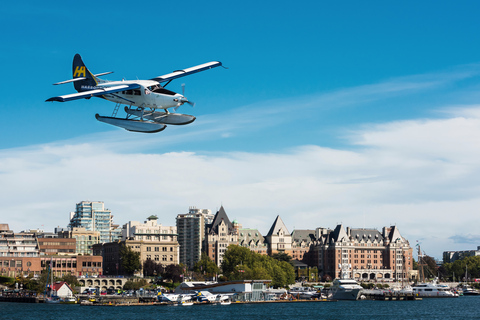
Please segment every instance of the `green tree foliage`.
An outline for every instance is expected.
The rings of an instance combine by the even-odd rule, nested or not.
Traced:
[[[141,270],[140,253],[138,252],[133,251],[130,247],[123,245],[120,250],[120,254],[121,264],[123,269],[126,274],[131,275],[137,270]]]
[[[143,272],[144,276],[161,276],[164,272],[164,266],[161,264],[154,261],[150,259],[148,259],[144,262],[143,267]]]
[[[78,281],[76,276],[74,276],[70,274],[67,274],[60,278],[60,281],[63,281],[70,285],[71,288],[78,287],[82,286],[81,285]]]
[[[292,259],[292,257],[285,253],[282,252],[273,254],[272,255],[271,257],[277,260],[282,261],[290,262]]]
[[[15,283],[15,278],[4,276],[0,276],[0,284],[5,285],[11,285]]]
[[[202,252],[201,259],[196,263],[195,264],[193,268],[194,272],[201,274],[209,278],[211,278],[218,274],[220,270],[214,261],[212,261],[208,255],[204,252]]]
[[[417,266],[417,270],[421,271],[420,269],[423,265],[423,269],[424,275],[426,279],[431,278],[437,277],[437,266],[434,258],[426,255],[416,264],[414,262],[414,267],[415,265]]]
[[[277,287],[284,287],[290,284],[293,284],[295,280],[295,275],[293,266],[289,263],[285,261],[280,261],[269,256],[261,255],[241,246],[231,245],[228,248],[223,257],[222,270],[225,277],[229,280],[272,280],[272,286]]]
[[[173,282],[181,282],[183,277],[184,269],[183,265],[168,265],[167,267],[166,265],[163,275],[164,280],[170,280]]]
[[[146,279],[141,279],[138,281],[132,281],[130,280],[126,282],[125,283],[123,287],[124,290],[138,290],[142,287],[146,286],[148,283]]]
[[[472,281],[476,278],[480,278],[480,256],[473,256],[471,257],[467,257],[463,259],[454,261],[453,263],[447,263],[443,264],[444,278],[447,278],[453,281],[453,275],[455,275],[455,281]],[[467,271],[467,280],[465,280],[465,274]]]

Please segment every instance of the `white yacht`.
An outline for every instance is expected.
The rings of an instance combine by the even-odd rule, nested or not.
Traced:
[[[458,294],[452,292],[448,286],[438,284],[435,280],[430,283],[421,283],[413,286],[413,292],[416,296],[421,297],[429,298],[430,297],[434,298],[435,297],[442,298],[440,297],[449,298],[458,297]]]
[[[289,290],[289,294],[300,299],[311,299],[315,296],[313,295],[317,295],[317,290],[311,287],[293,287]]]
[[[480,292],[476,290],[470,286],[466,285],[464,285],[462,291],[463,295],[480,295]]]
[[[331,299],[338,300],[358,300],[361,293],[363,289],[354,279],[335,279],[330,289]]]

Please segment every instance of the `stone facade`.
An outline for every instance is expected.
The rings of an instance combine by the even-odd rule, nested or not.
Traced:
[[[208,256],[220,267],[223,260],[223,256],[229,245],[233,244],[238,245],[238,230],[230,221],[223,207],[223,205],[216,214],[212,223],[207,226],[204,249]]]

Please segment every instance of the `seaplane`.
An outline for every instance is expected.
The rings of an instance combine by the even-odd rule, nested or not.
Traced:
[[[157,298],[159,302],[163,302],[178,303],[192,300],[192,297],[195,295],[189,294],[171,294],[159,292],[157,295]]]
[[[225,294],[212,294],[211,292],[207,291],[197,291],[196,296],[198,301],[201,302],[218,303],[222,302],[229,301],[230,297],[234,295],[229,293]]]
[[[217,67],[222,66],[222,62],[214,61],[176,71],[147,80],[132,80],[110,81],[99,78],[103,76],[114,72],[107,72],[94,74],[86,67],[80,55],[76,54],[73,60],[73,79],[54,83],[54,85],[73,83],[76,93],[58,96],[45,100],[63,102],[81,99],[89,99],[93,97],[98,97],[116,103],[112,116],[102,116],[96,114],[96,120],[122,128],[129,131],[147,133],[155,133],[164,130],[167,125],[185,125],[193,122],[196,118],[191,115],[176,113],[177,109],[185,103],[194,107],[194,103],[185,97],[185,86],[182,84],[182,94],[171,91],[165,88],[172,80]],[[127,116],[123,118],[117,117],[118,111],[123,104]]]

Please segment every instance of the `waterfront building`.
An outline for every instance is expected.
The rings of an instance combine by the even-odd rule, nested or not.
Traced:
[[[316,239],[316,230],[294,230],[291,235],[292,237],[292,259],[300,261],[305,264],[309,267],[317,266],[318,260],[318,255],[315,249]]]
[[[265,241],[268,245],[268,254],[272,255],[276,253],[284,253],[292,256],[292,235],[291,235],[280,217],[281,216],[277,216],[269,231],[265,237]]]
[[[48,265],[52,264],[52,271],[54,275],[60,277],[66,274],[70,274],[78,276],[87,274],[94,275],[98,275],[102,274],[102,257],[75,256],[75,239],[43,238],[36,237],[36,233],[24,232],[18,233],[8,230],[8,225],[4,225],[0,230],[0,273],[9,277],[26,276],[30,274],[39,275]]]
[[[50,266],[54,276],[59,277],[69,274],[79,277],[85,276],[96,277],[103,274],[103,260],[101,256],[87,256],[79,255],[77,256],[44,256],[40,257],[40,271]]]
[[[175,290],[175,294],[191,294],[204,291],[208,291],[215,295],[228,294],[235,294],[235,301],[266,301],[267,289],[271,282],[271,280],[237,280],[235,281],[228,281],[219,283],[217,282],[182,282]]]
[[[54,276],[59,277],[69,274],[71,274],[78,277],[83,275],[92,276],[97,276],[103,274],[103,269],[102,267],[103,261],[101,256],[75,256],[55,255],[51,256],[43,255],[45,256],[29,257],[0,257],[0,274],[3,275],[12,277],[33,275],[37,276],[50,265],[52,266],[52,272]]]
[[[40,255],[76,255],[76,239],[72,238],[40,238],[40,237],[36,239],[38,242]]]
[[[113,216],[110,210],[105,208],[103,202],[99,201],[83,201],[76,204],[76,211],[72,213],[69,225],[69,229],[78,228],[84,228],[88,231],[97,231],[101,234],[99,239],[100,243],[104,243],[118,240],[121,230],[119,230],[118,225],[113,224]]]
[[[467,257],[474,256],[480,256],[480,246],[477,246],[477,250],[473,250],[455,251],[445,251],[443,254],[443,263],[453,263],[454,261],[463,259]]]
[[[265,244],[265,239],[257,229],[247,228],[241,228],[241,225],[238,231],[238,245],[244,247],[248,248],[252,251],[264,255],[268,255],[268,247],[266,243]],[[234,219],[233,224],[236,225],[236,221]]]
[[[5,225],[4,230],[0,231],[0,257],[39,257],[39,248],[36,237],[34,233],[15,233],[8,229],[8,225]]]
[[[93,251],[92,249],[94,244],[100,243],[100,231],[89,231],[84,228],[79,228],[75,227],[70,230],[66,231],[61,231],[57,234],[59,238],[66,238],[75,239],[76,245],[76,254],[81,255],[92,255]]]
[[[233,244],[238,245],[238,229],[230,221],[222,205],[221,207],[217,212],[211,224],[208,225],[206,233],[204,250],[211,259],[220,267],[223,260],[223,256],[229,245]]]
[[[345,229],[340,223],[333,231],[323,228],[317,228],[316,233],[318,237],[316,243],[315,250],[317,250],[319,259],[318,266],[321,275],[326,278],[339,278],[343,269],[347,272],[346,276],[355,278],[357,280],[385,280],[387,281],[408,279],[408,275],[413,268],[412,249],[409,244],[408,240],[402,237],[397,227],[393,226],[388,228],[384,227],[381,233],[375,229],[353,229],[348,227]]]
[[[198,209],[195,207],[190,207],[188,213],[177,215],[176,222],[178,237],[178,242],[180,246],[179,251],[179,261],[190,269],[192,269],[195,263],[199,261],[201,257],[201,254],[206,233],[206,226],[213,222],[214,216],[209,209]]]
[[[51,287],[58,297],[63,298],[67,298],[74,297],[73,289],[72,289],[68,283],[59,281],[54,283],[53,283]]]
[[[121,263],[120,252],[122,246],[130,247],[132,250],[140,253],[140,260],[142,267],[146,260],[152,260],[157,263],[164,265],[179,264],[179,245],[177,239],[176,226],[163,226],[157,223],[157,216],[152,215],[143,223],[135,221],[131,221],[124,225],[122,231],[122,240],[102,244],[98,244],[93,246],[94,255],[102,255],[104,263],[104,267],[106,275],[117,275],[124,274]]]

